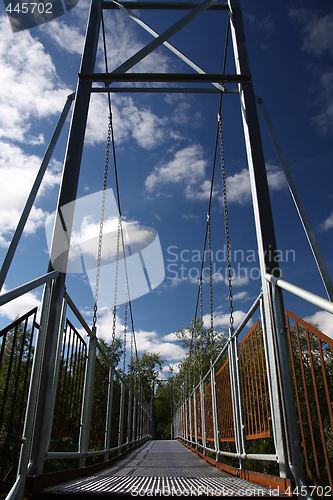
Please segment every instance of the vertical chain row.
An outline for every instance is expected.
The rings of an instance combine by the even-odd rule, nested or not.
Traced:
[[[200,356],[200,378],[202,378],[203,374],[203,337],[202,339],[203,333],[202,325],[203,311],[203,307],[202,288],[202,276],[200,276],[199,292],[200,306]]]
[[[123,373],[125,376],[126,370],[126,351],[127,331],[127,321],[128,301],[128,280],[126,277],[125,289],[126,287],[125,296],[125,300],[124,319],[124,330],[123,334],[124,338],[123,343],[124,341],[123,350]]]
[[[227,258],[228,285],[229,299],[230,328],[233,328],[234,321],[233,314],[233,307],[232,284],[232,276],[230,258],[230,252],[229,229],[227,199],[226,177],[225,173],[224,150],[221,115],[219,113],[218,116],[219,132],[220,144],[221,164],[222,176],[223,198],[224,209],[225,227]]]
[[[118,218],[117,236],[116,253],[116,259],[115,280],[114,300],[113,313],[112,334],[112,346],[116,345],[115,344],[116,326],[116,321],[117,299],[117,294],[118,278],[119,256],[120,235],[121,229],[121,217],[119,213]]]
[[[212,264],[212,257],[211,234],[211,229],[210,214],[207,214],[208,236],[209,261],[209,265],[210,287],[210,349],[211,359],[215,358],[214,357],[214,340],[213,317],[213,287]]]
[[[107,141],[105,163],[104,169],[103,188],[102,201],[100,223],[98,244],[97,265],[96,275],[95,292],[94,299],[93,322],[93,327],[96,328],[97,314],[97,307],[99,287],[100,272],[101,258],[102,249],[103,229],[104,220],[105,204],[107,181],[109,158],[111,136],[112,120],[111,115],[109,115],[108,132],[107,137]]]

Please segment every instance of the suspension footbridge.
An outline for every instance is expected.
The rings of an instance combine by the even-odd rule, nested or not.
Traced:
[[[47,274],[0,295],[0,307],[39,287],[44,286],[40,315],[35,307],[1,330],[0,372],[1,380],[0,405],[0,472],[5,500],[79,496],[94,498],[104,495],[143,496],[275,496],[282,495],[312,498],[332,496],[333,376],[332,339],[284,307],[283,290],[333,315],[333,286],[314,234],[264,103],[254,92],[239,0],[206,0],[202,3],[180,2],[125,2],[92,0],[77,89],[68,98],[1,269],[0,284],[3,284],[69,108],[74,104]],[[209,283],[211,328],[204,339],[202,326],[203,258],[192,332],[188,370],[177,401],[173,398],[172,376],[166,383],[170,388],[171,440],[154,441],[153,399],[146,401],[135,359],[136,344],[131,301],[131,282],[117,176],[111,101],[110,94],[124,91],[143,92],[215,93],[220,95],[215,150],[203,254],[208,251],[210,267]],[[91,93],[108,93],[109,116],[101,214],[96,246],[96,279],[93,323],[88,325],[65,285],[73,217],[72,205],[76,197],[89,103]],[[260,268],[261,286],[256,299],[239,325],[234,327],[229,228],[222,120],[222,100],[239,93],[248,161]],[[266,123],[303,225],[328,297],[320,297],[280,278],[273,220],[257,112],[258,107]],[[126,374],[126,353],[121,370],[117,368],[112,357],[98,337],[98,294],[102,270],[103,225],[109,159],[114,156],[117,207],[117,228],[112,243],[114,250],[115,293],[112,330],[113,344],[116,336],[117,287],[122,276],[125,300],[124,345],[130,346],[131,371]],[[229,38],[232,38],[236,73],[207,73],[168,42],[169,38],[210,8],[225,16],[226,26],[225,62]],[[218,149],[221,163],[227,259],[230,323],[228,336],[223,346],[217,349],[214,334],[212,298],[211,213],[215,166]],[[109,73],[103,10],[121,9],[155,39]],[[128,71],[163,44],[197,73],[134,73]],[[190,11],[160,35],[132,13],[134,9],[182,10]],[[105,73],[94,73],[99,38],[105,57]],[[205,341],[210,350],[209,364],[203,370],[202,349]],[[149,267],[149,258],[140,250],[140,259]],[[154,82],[155,86],[138,86]]]

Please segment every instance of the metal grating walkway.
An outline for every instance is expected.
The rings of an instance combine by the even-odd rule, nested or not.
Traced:
[[[44,493],[69,494],[100,494],[133,496],[236,496],[271,496],[272,492],[269,488],[230,475],[218,469],[204,461],[177,441],[150,441],[138,449],[133,451],[115,465],[92,476],[69,481],[43,490]]]

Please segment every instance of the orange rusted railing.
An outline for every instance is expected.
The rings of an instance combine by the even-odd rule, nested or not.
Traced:
[[[287,326],[295,391],[298,413],[298,420],[305,467],[307,474],[313,485],[324,487],[328,486],[333,490],[332,474],[333,464],[333,340],[325,335],[316,328],[286,310]]]
[[[240,357],[240,367],[242,380],[243,396],[243,401],[245,420],[246,439],[257,439],[270,436],[269,411],[269,401],[267,387],[267,378],[266,373],[262,331],[258,320],[239,345]]]

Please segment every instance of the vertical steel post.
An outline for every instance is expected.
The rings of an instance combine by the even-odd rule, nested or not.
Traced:
[[[188,439],[188,412],[187,403],[187,399],[185,399],[184,406],[184,411],[185,411],[184,415],[185,419],[185,439]],[[186,398],[186,395],[185,396]]]
[[[136,423],[137,415],[137,400],[134,392],[133,411],[132,432],[132,440],[134,445],[137,444],[137,421]]]
[[[298,486],[304,489],[305,484],[303,478],[303,470],[300,446],[300,440],[297,422],[297,412],[295,404],[295,394],[292,381],[292,371],[287,332],[285,324],[281,322],[281,318],[284,317],[283,303],[281,303],[279,289],[272,283],[272,294],[274,309],[274,315],[277,334],[278,349],[280,358],[279,366],[281,371],[280,374],[283,398],[282,399],[284,421],[287,437],[287,448],[289,463],[289,467],[293,475]],[[308,490],[306,494],[310,497]]]
[[[131,440],[131,423],[132,405],[132,390],[133,389],[129,388],[128,411],[127,420],[127,445],[126,449],[128,450],[129,448],[129,444]]]
[[[33,465],[31,470],[31,474],[39,474],[43,472],[47,435],[47,429],[50,417],[49,413],[51,393],[51,386],[53,378],[56,346],[60,320],[62,299],[64,291],[66,273],[61,272],[52,291],[51,304],[46,337],[46,344],[43,362],[40,392],[37,408],[35,429],[33,441],[32,456]],[[59,215],[61,207],[75,200],[77,191],[80,168],[91,90],[91,82],[82,82],[78,81],[76,95],[67,147],[57,209]],[[92,0],[80,71],[82,73],[90,73],[94,71],[101,20],[102,12],[102,0]],[[71,233],[72,221],[67,220],[67,227],[63,228],[59,217],[56,217],[51,250],[51,258],[48,269],[50,271],[54,270],[52,258],[59,244],[55,235],[65,233],[69,243]],[[64,252],[61,264],[61,270],[67,267],[68,252]]]
[[[229,364],[231,384],[231,388],[233,409],[234,421],[235,439],[236,451],[239,456],[239,465],[240,469],[245,469],[245,461],[243,457],[246,452],[246,448],[245,431],[243,409],[242,393],[240,372],[238,350],[238,339],[233,336],[233,328],[229,328],[229,336],[232,339],[229,345],[228,352],[229,350]]]
[[[257,112],[255,96],[252,83],[251,82],[244,84],[239,84],[240,99],[250,179],[260,266],[263,292],[268,349],[266,353],[270,368],[270,372],[274,380],[275,389],[271,403],[274,408],[273,415],[276,420],[275,425],[276,439],[275,443],[281,477],[291,477],[290,469],[288,464],[286,428],[284,426],[283,408],[281,401],[283,397],[280,376],[279,357],[276,347],[277,343],[276,339],[277,335],[274,322],[272,298],[269,287],[263,275],[268,272],[274,276],[280,276],[279,266],[276,260],[278,255],[277,251],[271,206],[266,172]],[[236,70],[238,74],[251,74],[242,14],[239,0],[228,0],[231,18],[231,29],[234,51]],[[282,302],[282,292],[278,301]]]
[[[197,450],[198,446],[198,434],[197,429],[198,431],[197,423],[198,425],[197,418],[197,403],[196,399],[195,386],[193,389],[194,411],[194,417],[195,435],[195,447]]]
[[[216,460],[218,460],[219,456],[220,447],[219,432],[218,413],[217,402],[216,381],[215,372],[215,366],[212,365],[210,370],[211,372],[211,384],[212,406],[213,425],[214,439],[214,443],[216,454]]]
[[[17,476],[21,479],[19,489],[17,495],[17,500],[23,500],[25,484],[29,459],[29,455],[31,447],[34,430],[36,407],[38,399],[43,355],[45,345],[46,329],[48,320],[52,282],[50,282],[45,285],[44,289],[40,325],[40,329],[37,334],[33,359],[25,417],[19,460]]]
[[[202,433],[203,454],[205,455],[206,453],[207,440],[206,439],[206,430],[205,411],[205,407],[204,390],[204,386],[203,381],[201,378],[200,385],[200,395],[201,413]]]
[[[118,438],[118,455],[122,454],[121,453],[121,449],[123,438],[123,433],[124,415],[125,395],[125,382],[123,381],[122,380],[121,387],[120,409],[119,421]]]
[[[52,428],[55,403],[58,383],[59,369],[60,371],[61,353],[62,347],[66,320],[67,310],[67,301],[64,297],[63,303],[61,319],[58,338],[58,343],[56,353],[55,368],[53,380],[52,392],[52,396],[50,404],[50,415],[51,417],[49,423],[46,444],[47,445],[46,449],[48,449],[50,443]]]
[[[188,398],[189,404],[188,408],[189,426],[189,440],[191,444],[192,442],[192,413],[191,396],[191,392],[189,392],[189,400]]]
[[[170,382],[171,401],[171,438],[172,440],[175,438],[175,434],[174,417],[174,404],[173,385],[173,380],[171,377]]]
[[[96,330],[94,326],[92,329],[92,335],[89,337],[88,354],[86,365],[82,407],[78,449],[79,453],[88,453],[90,435],[91,415],[93,396],[94,382],[96,358],[96,346],[97,348]],[[79,467],[85,467],[85,457],[80,457],[79,462]]]
[[[106,418],[106,422],[105,437],[104,446],[105,450],[109,449],[110,444],[110,440],[112,420],[112,407],[113,403],[114,381],[114,371],[113,367],[109,368],[108,388],[107,411]],[[109,454],[106,450],[106,452],[103,459],[107,462]]]

